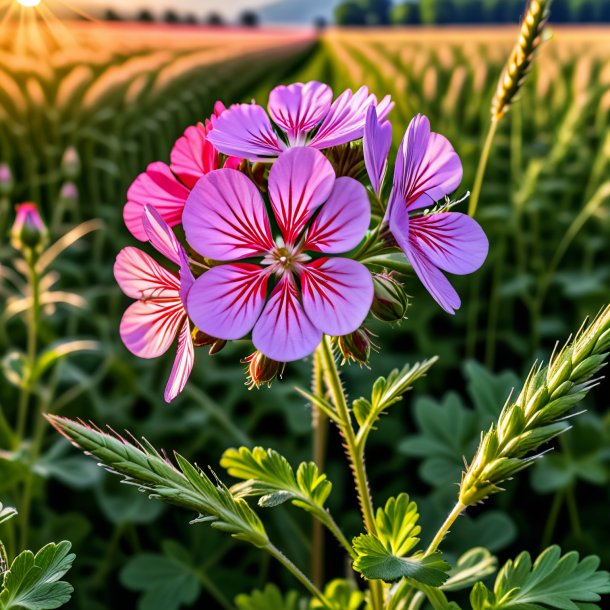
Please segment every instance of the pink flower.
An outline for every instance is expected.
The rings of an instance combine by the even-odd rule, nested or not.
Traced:
[[[178,350],[165,392],[165,401],[170,402],[182,391],[192,370],[194,359],[194,351],[189,322],[185,306],[188,294],[194,281],[185,251],[155,208],[145,205],[142,220],[143,229],[151,243],[156,249],[179,267],[179,277],[168,271],[147,254],[137,248],[127,247],[119,252],[114,268],[114,275],[122,291],[128,296],[137,300],[124,313],[120,327],[121,337],[126,347],[135,355],[142,358],[155,358],[165,353],[178,335]]]
[[[443,309],[449,313],[453,313],[462,305],[459,296],[442,271],[464,276],[475,271],[485,262],[488,251],[488,240],[478,223],[465,214],[453,212],[435,212],[428,214],[422,211],[454,191],[462,180],[462,167],[459,157],[447,139],[439,134],[431,132],[429,121],[425,116],[417,115],[411,122],[401,143],[396,162],[393,185],[386,216],[390,231],[410,262],[414,270],[426,288]],[[374,166],[378,167],[385,162],[383,155],[371,142],[368,152],[370,156],[375,158]]]
[[[268,191],[274,218],[281,234],[274,240],[264,200],[254,183],[238,171],[222,169],[209,173],[197,183],[186,203],[183,220],[187,241],[201,256],[219,261],[231,261],[258,258],[258,264],[244,261],[214,266],[195,281],[187,299],[187,307],[190,317],[200,330],[215,337],[228,340],[240,339],[251,332],[254,345],[266,357],[282,362],[296,360],[311,354],[325,334],[336,336],[351,333],[359,327],[369,311],[373,297],[373,283],[369,272],[362,264],[348,258],[323,256],[348,252],[360,243],[370,223],[370,208],[366,191],[360,183],[348,177],[337,178],[329,161],[315,148],[295,147],[282,154],[270,169]],[[274,284],[267,299],[270,283]]]
[[[368,92],[367,87],[362,87],[355,93],[347,89],[333,102],[333,93],[328,85],[315,81],[295,84],[278,86],[271,91],[268,104],[269,115],[261,106],[254,104],[235,104],[215,120],[213,131],[208,138],[220,152],[255,161],[268,161],[280,155],[286,148],[306,145],[320,150],[362,138],[367,110],[372,104],[377,105],[377,98]],[[377,106],[380,119],[384,119],[393,107],[387,95]],[[275,130],[272,119],[281,135]]]
[[[149,205],[154,207],[166,223],[171,227],[180,224],[185,203],[193,187],[202,176],[220,167],[219,153],[210,141],[209,136],[213,128],[213,122],[227,109],[218,101],[215,106],[215,114],[205,124],[199,123],[186,129],[183,136],[176,141],[170,155],[171,165],[160,162],[151,163],[145,172],[139,175],[129,188],[123,214],[125,223],[132,235],[141,241],[147,241],[147,236],[142,221],[144,206]],[[224,167],[237,167],[242,159],[230,158],[225,160]]]

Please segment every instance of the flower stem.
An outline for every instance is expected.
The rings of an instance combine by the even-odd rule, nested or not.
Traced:
[[[497,120],[492,120],[483,148],[481,156],[478,164],[471,196],[469,202],[469,208],[468,212],[471,217],[474,217],[476,213],[482,187],[484,177],[492,145],[497,128],[498,122]]]
[[[278,549],[273,544],[269,543],[265,548],[266,551],[283,565],[314,597],[321,601],[325,608],[331,608],[330,604],[320,589],[314,585],[300,569]]]
[[[334,405],[341,422],[340,428],[345,440],[345,447],[353,474],[366,530],[371,534],[376,535],[376,527],[372,499],[364,462],[364,447],[358,446],[350,415],[346,397],[331,345],[331,339],[325,335],[319,349],[327,385]],[[383,586],[381,582],[376,580],[370,580],[372,606],[374,610],[380,610],[384,607],[383,592]]]
[[[467,507],[460,502],[457,502],[439,529],[425,552],[425,556],[429,556],[437,550],[446,534],[447,534],[450,528],[462,512]]]

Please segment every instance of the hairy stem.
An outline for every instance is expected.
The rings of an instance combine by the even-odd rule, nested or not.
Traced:
[[[442,541],[455,521],[466,507],[462,503],[458,501],[453,508],[437,532],[426,550],[425,555],[426,556],[430,555],[436,551],[442,542]]]

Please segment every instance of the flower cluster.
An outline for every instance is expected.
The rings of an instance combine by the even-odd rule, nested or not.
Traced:
[[[399,148],[389,197],[382,196],[393,132],[387,117],[393,105],[388,96],[380,101],[364,87],[354,93],[348,89],[335,99],[329,86],[314,81],[276,87],[269,96],[268,111],[255,104],[238,104],[227,109],[219,102],[207,122],[188,128],[171,151],[171,164],[153,163],[131,185],[124,211],[125,224],[137,240],[146,241],[178,267],[178,274],[168,271],[140,249],[129,247],[119,253],[115,267],[116,280],[126,295],[137,300],[125,312],[121,325],[121,337],[130,351],[144,359],[162,355],[178,336],[178,351],[164,397],[169,402],[183,389],[194,363],[194,345],[212,345],[214,353],[227,341],[250,338],[256,350],[248,359],[251,384],[269,383],[284,363],[310,356],[325,335],[341,338],[340,345],[353,345],[351,337],[369,337],[364,324],[369,313],[388,321],[400,321],[409,305],[400,277],[393,270],[394,254],[402,252],[430,294],[450,314],[460,307],[460,298],[443,273],[468,274],[482,266],[489,246],[481,227],[467,215],[450,211],[449,195],[458,187],[463,173],[459,157],[444,136],[431,132],[428,119],[418,114],[409,125]],[[365,185],[333,164],[338,148],[348,146],[356,161],[365,165],[370,184]],[[186,245],[182,246],[171,228],[182,224]],[[264,380],[255,374],[263,357],[266,362]],[[362,362],[371,350],[362,349]],[[372,206],[383,212],[372,216]]]

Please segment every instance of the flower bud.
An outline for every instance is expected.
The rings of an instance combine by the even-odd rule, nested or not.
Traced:
[[[396,322],[403,319],[409,306],[409,302],[408,297],[400,283],[388,274],[378,274],[373,277],[374,283],[374,298],[371,310],[371,313],[378,319],[385,322]]]
[[[64,176],[67,180],[73,181],[79,176],[81,168],[81,164],[79,155],[77,151],[73,146],[69,146],[65,151],[61,163],[61,169]]]
[[[284,371],[285,363],[278,362],[267,357],[257,350],[241,362],[248,364],[247,380],[246,384],[251,389],[255,387],[258,388],[266,383],[269,388],[276,377],[281,377]]]
[[[60,198],[68,203],[73,203],[77,201],[79,194],[77,186],[71,181],[66,181],[62,186],[60,190]]]
[[[16,250],[31,249],[41,249],[45,246],[48,239],[48,230],[40,215],[36,204],[27,202],[16,206],[16,217],[10,235],[11,244]]]
[[[343,357],[343,363],[352,361],[360,365],[366,365],[370,356],[372,344],[369,332],[364,328],[360,328],[354,332],[337,338],[337,344]]]
[[[210,346],[209,355],[214,355],[220,352],[226,345],[228,341],[224,340],[218,339],[207,334],[195,327],[191,333],[194,347],[201,347]]]
[[[7,197],[11,195],[14,185],[14,181],[12,173],[8,165],[4,163],[0,163],[0,198]]]

